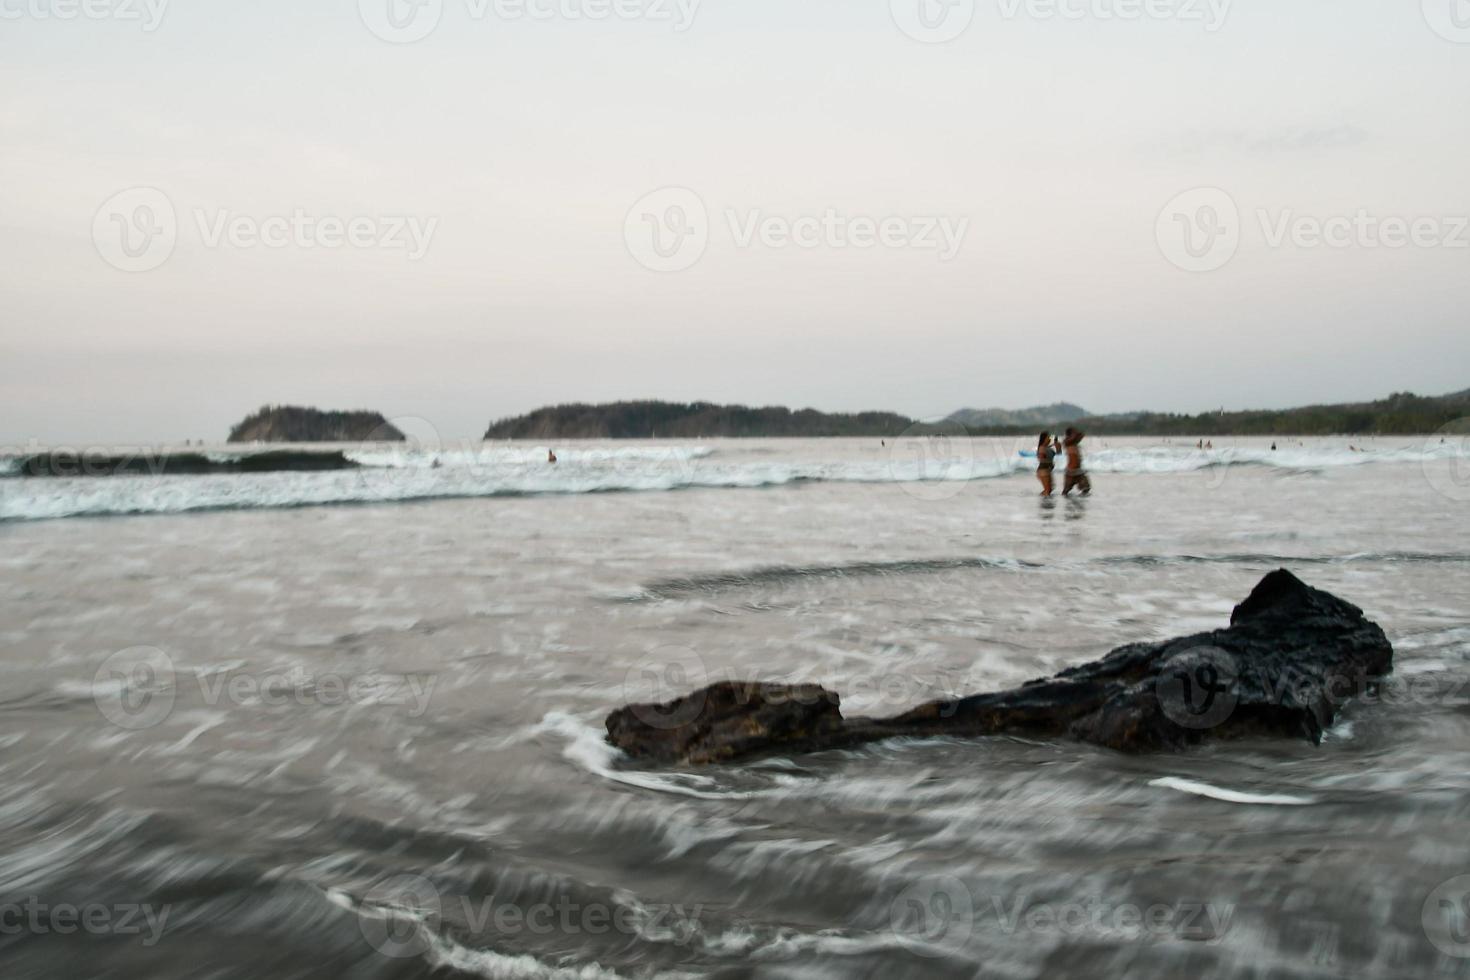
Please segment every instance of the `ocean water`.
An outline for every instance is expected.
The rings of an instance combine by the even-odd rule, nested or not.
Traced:
[[[1091,440],[1092,499],[1041,501],[1020,440],[846,440],[557,445],[557,466],[535,445],[347,447],[365,469],[332,474],[0,480],[0,961],[4,977],[735,978],[1179,976],[1289,978],[1470,976],[1470,463],[1460,442],[1435,439],[1319,440],[1216,440],[1216,451],[1137,438]],[[1102,655],[1116,645],[1220,627],[1261,575],[1280,566],[1363,607],[1395,642],[1397,674],[1377,697],[1351,703],[1321,745],[1260,740],[1216,744],[1180,755],[1125,756],[1060,740],[917,740],[705,770],[644,770],[603,742],[607,712],[728,678],[818,682],[842,693],[847,714],[896,713],[930,698],[1005,688]]]

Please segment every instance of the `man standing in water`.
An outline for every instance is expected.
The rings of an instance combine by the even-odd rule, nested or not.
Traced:
[[[1085,435],[1074,428],[1070,427],[1065,430],[1063,445],[1067,458],[1067,464],[1063,492],[1063,496],[1068,496],[1074,488],[1079,489],[1083,496],[1089,496],[1092,490],[1090,481],[1083,467],[1080,449],[1080,443]]]

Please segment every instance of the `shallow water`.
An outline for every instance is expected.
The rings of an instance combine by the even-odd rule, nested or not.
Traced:
[[[369,473],[0,482],[0,624],[8,681],[0,698],[0,954],[6,977],[336,976],[639,977],[1470,976],[1470,769],[1470,528],[1465,461],[1424,440],[1379,441],[1354,454],[1339,440],[1282,448],[1244,440],[1211,454],[1136,440],[1100,440],[1091,453],[1095,498],[1043,503],[1009,440],[937,446],[844,441],[562,446],[554,473],[536,448],[361,450]],[[602,743],[601,718],[621,704],[675,695],[724,677],[817,681],[841,692],[847,714],[895,712],[932,697],[1002,688],[1099,656],[1120,643],[1219,627],[1262,574],[1281,566],[1364,607],[1396,644],[1397,677],[1376,700],[1351,704],[1322,745],[1240,741],[1180,755],[1129,757],[1055,740],[909,741],[709,771],[644,772]]]

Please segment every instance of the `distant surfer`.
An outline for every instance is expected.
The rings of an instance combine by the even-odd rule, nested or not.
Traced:
[[[1036,455],[1038,460],[1037,476],[1042,486],[1041,496],[1049,498],[1053,495],[1054,487],[1053,473],[1055,452],[1050,433],[1045,431],[1040,434]]]
[[[554,451],[555,450],[548,450],[548,458],[547,462],[550,464],[555,464],[559,461]]]
[[[1271,447],[1271,451],[1275,452],[1279,450],[1278,449],[1277,443],[1273,442],[1272,446]]]
[[[1083,496],[1089,496],[1092,491],[1090,480],[1083,466],[1080,444],[1086,436],[1077,429],[1069,427],[1066,431],[1063,443],[1067,459],[1067,464],[1063,492],[1063,496],[1068,496],[1073,489],[1079,489]]]

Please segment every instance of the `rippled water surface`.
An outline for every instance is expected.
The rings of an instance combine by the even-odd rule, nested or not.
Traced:
[[[7,680],[0,694],[0,966],[8,977],[891,977],[1236,976],[1297,978],[1470,976],[1470,548],[1466,462],[1435,443],[1383,440],[1356,454],[1339,441],[1233,444],[1213,454],[1129,439],[1093,446],[1094,499],[1042,502],[1012,443],[881,446],[864,441],[561,446],[555,471],[536,447],[455,453],[363,451],[366,472],[232,477],[0,481],[0,630]],[[912,741],[706,771],[643,771],[603,744],[601,722],[609,710],[729,677],[816,681],[841,692],[846,713],[894,713],[935,696],[1003,688],[1100,656],[1115,645],[1219,627],[1262,574],[1281,566],[1361,606],[1395,642],[1397,677],[1377,700],[1351,704],[1322,745],[1237,741],[1179,755],[1123,756],[1059,740]]]

